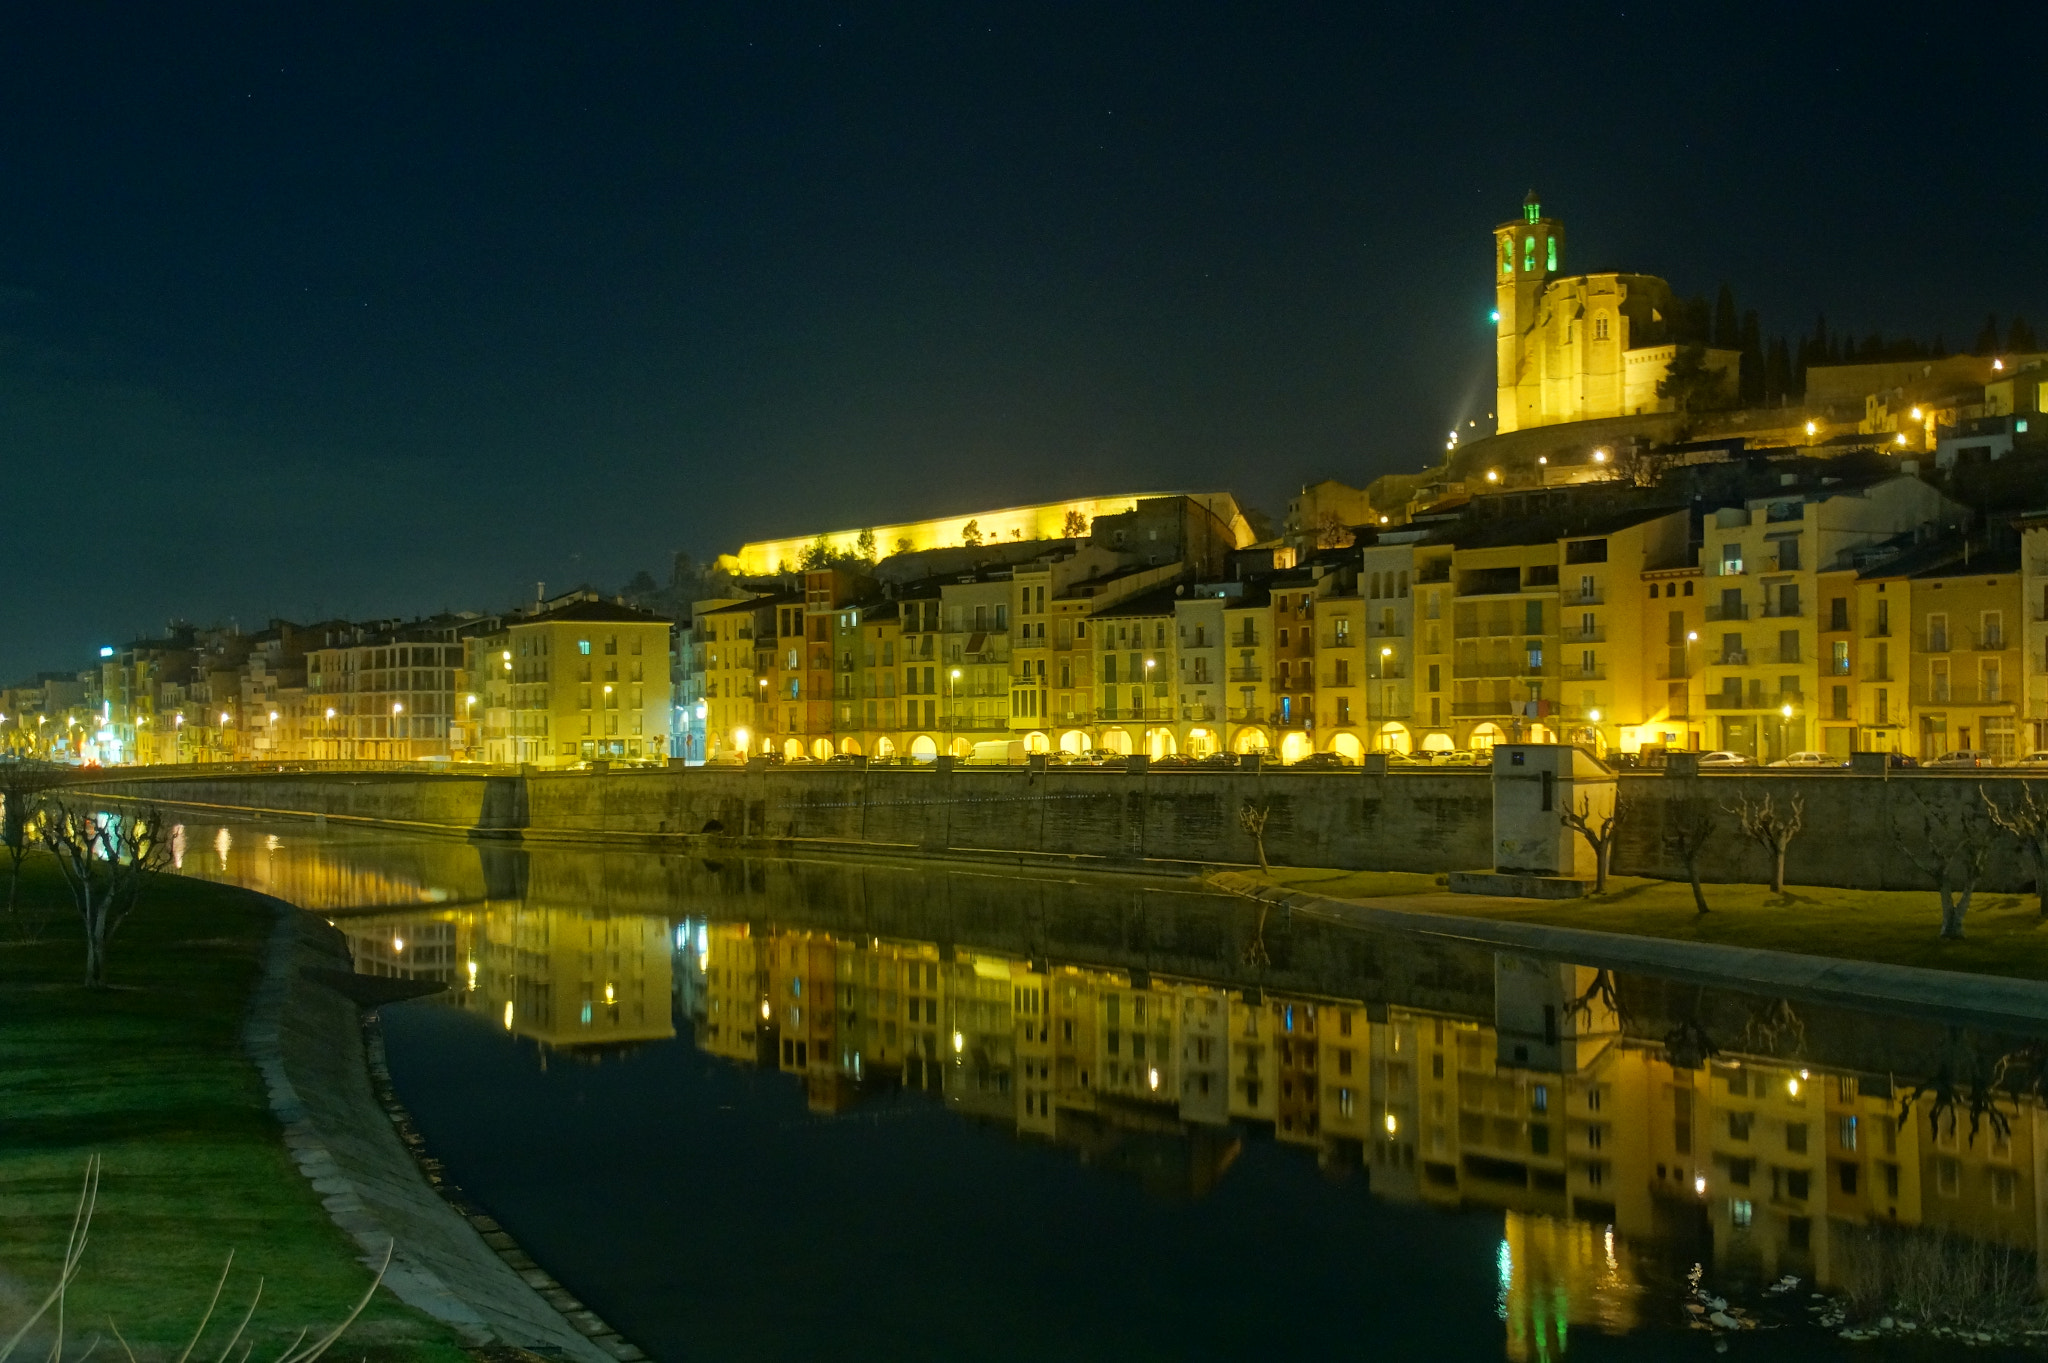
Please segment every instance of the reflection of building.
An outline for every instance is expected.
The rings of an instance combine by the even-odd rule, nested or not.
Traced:
[[[1093,1166],[1128,1175],[1162,1196],[1201,1195],[1229,1170],[1248,1131],[1312,1151],[1325,1167],[1366,1166],[1378,1196],[1504,1213],[1498,1271],[1510,1359],[1561,1356],[1571,1328],[1633,1329],[1646,1247],[1663,1244],[1713,1265],[1717,1281],[1796,1274],[1827,1285],[1838,1280],[1837,1240],[1853,1226],[1925,1225],[2032,1249],[2040,1241],[2034,1164],[2041,1118],[2031,1105],[2005,1131],[1899,1126],[1890,1084],[1773,1058],[1726,1054],[1698,1067],[1624,1033],[1611,978],[1588,968],[1496,957],[1493,1018],[1221,987],[1142,972],[1044,964],[996,953],[806,931],[756,936],[745,925],[709,924],[704,941],[706,1009],[697,1042],[707,1052],[797,1075],[815,1111],[839,1111],[873,1091],[926,1090],[962,1114],[1069,1147]]]

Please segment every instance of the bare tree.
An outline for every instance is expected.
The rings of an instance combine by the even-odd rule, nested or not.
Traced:
[[[2039,915],[2048,919],[2048,797],[2043,797],[2033,783],[2021,782],[2017,784],[2017,800],[2009,807],[2001,806],[1980,785],[1979,792],[1992,823],[2010,838],[2018,842],[2024,855],[2033,863]]]
[[[1355,535],[1334,510],[1325,510],[1316,516],[1313,528],[1313,547],[1319,549],[1338,549],[1350,547],[1355,541]]]
[[[106,951],[113,935],[136,906],[148,881],[170,863],[172,850],[161,811],[151,806],[117,814],[78,808],[58,799],[46,800],[39,831],[44,845],[54,854],[84,926],[87,951],[85,981],[88,988],[106,988]]]
[[[32,848],[31,826],[42,794],[57,783],[57,772],[46,764],[21,761],[0,762],[0,843],[4,843],[9,863],[8,911],[12,913],[16,908],[21,865]]]
[[[1710,911],[1702,888],[1700,868],[1706,846],[1721,830],[1713,808],[1704,798],[1693,795],[1667,809],[1663,840],[1667,852],[1678,859],[1685,868],[1699,914]]]
[[[1964,804],[1952,810],[1938,808],[1916,793],[1911,797],[1918,810],[1917,828],[1893,811],[1893,823],[1898,845],[1906,857],[1934,881],[1941,898],[1941,938],[1960,939],[1964,936],[1964,922],[1976,885],[1983,872],[1993,839],[1993,826],[1977,804]]]
[[[1271,808],[1265,804],[1256,804],[1248,798],[1243,801],[1239,813],[1241,827],[1250,835],[1253,840],[1262,872],[1271,873],[1265,845],[1265,832]]]
[[[1725,810],[1735,816],[1743,835],[1758,844],[1772,859],[1771,891],[1782,895],[1785,882],[1784,870],[1787,847],[1803,828],[1803,796],[1792,797],[1783,813],[1776,809],[1773,795],[1766,794],[1759,798],[1745,794]]]
[[[1618,799],[1610,811],[1596,820],[1592,815],[1590,796],[1581,796],[1579,810],[1566,809],[1561,815],[1562,826],[1578,833],[1593,850],[1596,860],[1595,894],[1605,892],[1613,844],[1624,815],[1623,802]]]

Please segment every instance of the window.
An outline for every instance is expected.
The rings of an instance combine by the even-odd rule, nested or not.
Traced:
[[[1594,326],[1594,339],[1603,341],[1609,339],[1609,315],[1603,312],[1596,315]]]
[[[1746,1199],[1732,1199],[1729,1204],[1731,1225],[1737,1229],[1746,1229],[1751,1226],[1753,1219],[1753,1203]]]
[[[1807,1149],[1807,1127],[1805,1123],[1787,1123],[1785,1130],[1785,1144],[1787,1151],[1794,1153],[1804,1153]]]
[[[579,654],[587,656],[591,653],[591,646],[590,641],[586,639],[578,640],[577,646]]]
[[[1557,261],[1557,245],[1555,237],[1550,237],[1546,239],[1547,255],[1547,269],[1554,272],[1558,268]]]
[[[1525,238],[1523,268],[1524,272],[1532,272],[1535,267],[1536,239],[1533,234]]]

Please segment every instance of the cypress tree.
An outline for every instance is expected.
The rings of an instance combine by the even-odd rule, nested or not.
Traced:
[[[1973,353],[1980,356],[1993,356],[2001,349],[1996,315],[1987,315],[1986,323],[1979,334],[1973,347]]]
[[[1791,354],[1784,336],[1772,338],[1764,371],[1764,398],[1768,404],[1782,404],[1793,394],[1794,384]]]
[[[1741,355],[1739,386],[1740,397],[1745,405],[1755,405],[1763,400],[1765,395],[1765,361],[1760,334],[1760,325],[1757,311],[1749,310],[1743,314],[1740,327],[1739,340]]]
[[[1741,344],[1734,296],[1729,285],[1723,283],[1718,289],[1713,316],[1713,344],[1716,348],[1737,349]]]

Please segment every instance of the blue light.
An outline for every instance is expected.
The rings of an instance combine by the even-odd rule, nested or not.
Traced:
[[[1497,310],[1491,310],[1489,316],[1490,321],[1497,324],[1501,318],[1501,313]]]
[[[99,656],[103,658],[109,658],[115,655],[115,649],[110,646],[102,646],[99,650]]]

